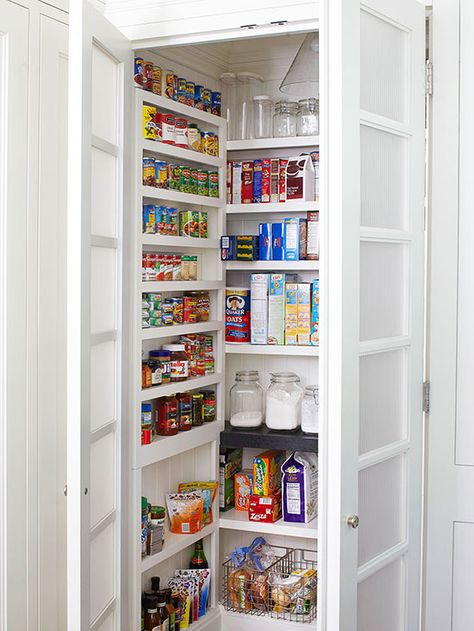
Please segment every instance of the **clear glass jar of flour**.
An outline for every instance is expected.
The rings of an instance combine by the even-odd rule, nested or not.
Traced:
[[[230,391],[230,422],[231,426],[238,429],[257,428],[261,426],[263,419],[263,390],[259,382],[259,373],[254,369],[249,371],[236,371],[235,382]]]
[[[265,422],[267,427],[273,430],[294,431],[301,425],[301,405],[303,394],[303,390],[299,384],[300,378],[295,373],[289,372],[279,372],[277,373],[271,373],[271,382],[266,393],[266,413]]]
[[[302,415],[301,428],[304,433],[313,434],[317,434],[319,431],[319,388],[315,385],[310,385],[305,388],[302,404]]]

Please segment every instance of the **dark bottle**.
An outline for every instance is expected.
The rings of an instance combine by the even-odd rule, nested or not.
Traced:
[[[158,605],[158,599],[156,595],[152,595],[147,592],[143,600],[144,610],[145,608],[144,621],[144,631],[153,631],[160,623],[160,619]]]
[[[202,539],[196,542],[195,544],[193,556],[190,565],[190,569],[206,569],[209,567],[208,562],[203,549],[203,543]]]
[[[151,577],[151,591],[155,593],[156,594],[160,589],[160,577],[154,576],[155,577]]]
[[[169,631],[176,631],[176,625],[175,627],[176,619],[175,610],[174,606],[172,602],[172,592],[170,588],[167,588],[162,590],[166,595],[166,604],[169,614]]]
[[[167,605],[167,594],[166,590],[161,590],[157,592],[158,610],[158,628],[161,631],[169,631],[170,627],[170,618],[169,611]]]

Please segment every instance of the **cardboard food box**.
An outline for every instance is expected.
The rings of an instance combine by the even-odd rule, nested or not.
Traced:
[[[277,158],[272,158],[270,161],[270,203],[278,203],[280,200],[280,160]]]
[[[252,494],[253,482],[253,471],[250,469],[246,469],[235,473],[234,478],[234,493],[235,509],[239,511],[249,511],[249,499]]]
[[[259,260],[272,260],[272,223],[260,223],[259,226]]]
[[[236,260],[236,235],[230,235],[228,236],[221,236],[221,260]]]
[[[226,288],[225,319],[225,339],[226,343],[243,343],[248,344],[250,341],[250,292],[248,288]]]
[[[262,159],[262,173],[261,196],[260,203],[269,203],[271,194],[271,159]]]
[[[285,235],[284,256],[285,260],[296,261],[301,258],[301,243],[300,241],[302,220],[298,218],[285,218]]]
[[[232,204],[238,204],[242,203],[241,197],[242,177],[242,162],[233,161],[232,164]]]
[[[253,203],[262,203],[262,162],[261,158],[253,161]]]
[[[284,452],[276,450],[267,450],[257,455],[254,459],[253,474],[254,472],[253,494],[261,496],[270,496],[280,489],[281,485],[281,467],[285,458]]]
[[[310,341],[312,345],[319,346],[319,279],[314,279],[311,284],[311,324]]]
[[[307,211],[307,249],[306,258],[309,260],[319,260],[320,238],[319,211]]]
[[[295,200],[314,201],[314,167],[310,156],[304,155],[289,159],[286,169],[286,200]]]
[[[281,499],[281,494],[279,490],[275,494],[268,496],[253,495],[250,497],[249,508],[249,520],[255,522],[275,523],[274,522],[281,518],[281,510],[282,506]]]
[[[285,321],[285,275],[281,273],[277,273],[269,276],[268,318],[268,326],[267,343],[274,345],[284,345]]]
[[[296,345],[297,343],[298,322],[297,309],[297,297],[298,287],[297,283],[286,283],[285,288],[286,292],[285,309],[285,345]]]
[[[284,159],[280,158],[279,161],[279,202],[285,202],[287,198],[286,172],[286,168],[288,164],[288,159]]]
[[[227,161],[226,168],[226,203],[229,204],[233,203],[232,195],[233,181],[233,161]]]
[[[244,204],[253,202],[253,189],[254,167],[253,161],[243,161],[242,164],[241,189],[241,203]]]
[[[268,274],[262,273],[252,273],[250,277],[250,316],[251,344],[267,344],[268,319],[268,306],[267,302],[268,292]]]
[[[236,260],[240,260],[249,261],[258,260],[259,256],[259,235],[236,235]]]
[[[221,448],[219,459],[219,507],[221,511],[225,511],[234,507],[235,496],[234,495],[234,475],[242,468],[242,449],[225,448]]]
[[[284,521],[296,523],[307,523],[316,517],[317,511],[318,473],[318,458],[316,454],[308,453],[294,452],[282,465],[282,481],[283,511]]]
[[[298,345],[310,345],[311,325],[311,287],[310,283],[298,283],[297,306],[298,323],[297,334],[297,341]]]
[[[285,225],[282,221],[278,223],[272,223],[272,260],[284,260],[285,240]]]

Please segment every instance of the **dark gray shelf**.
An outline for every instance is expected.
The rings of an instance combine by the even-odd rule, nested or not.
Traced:
[[[318,452],[318,435],[312,435],[304,434],[300,429],[296,432],[278,432],[269,430],[265,425],[258,429],[238,430],[232,428],[229,422],[225,422],[225,430],[220,433],[220,445],[224,447],[247,447],[263,449],[276,449],[292,451]]]

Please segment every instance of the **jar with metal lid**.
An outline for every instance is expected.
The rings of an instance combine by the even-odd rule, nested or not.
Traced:
[[[280,101],[275,104],[275,111],[273,117],[273,137],[289,137],[298,135],[297,134],[298,102]]]
[[[230,422],[231,426],[237,429],[256,428],[261,426],[263,419],[263,390],[259,382],[259,373],[255,370],[247,371],[236,371],[235,382],[230,391]]]
[[[319,388],[315,385],[309,385],[311,386],[306,386],[302,402],[302,409],[301,428],[304,433],[313,434],[317,434],[319,431]]]
[[[254,134],[255,138],[268,138],[272,136],[272,118],[273,102],[267,95],[258,95],[253,97],[253,112]]]
[[[178,402],[176,396],[172,396],[164,397],[159,400],[156,418],[156,431],[159,436],[170,436],[178,434]]]
[[[309,98],[298,101],[299,108],[297,122],[297,135],[302,136],[319,135],[319,101],[315,98]]]
[[[167,344],[163,346],[163,350],[170,352],[171,366],[171,382],[180,382],[186,380],[189,376],[189,363],[184,344]]]
[[[199,393],[192,394],[192,426],[199,426],[203,425],[204,421],[204,402],[203,395]]]
[[[192,398],[191,393],[187,392],[177,394],[178,404],[178,423],[179,431],[189,431],[192,427]]]
[[[266,393],[266,416],[265,421],[268,428],[273,430],[294,431],[301,425],[301,404],[303,393],[301,386],[299,385],[300,379],[295,373],[289,372],[278,372],[276,373],[271,373],[271,382]]]
[[[156,359],[160,361],[161,365],[162,375],[162,384],[170,383],[171,379],[171,352],[162,350],[156,353]]]
[[[213,422],[216,418],[216,396],[213,390],[203,390],[199,393],[203,395],[204,414],[203,412],[204,422]]]

